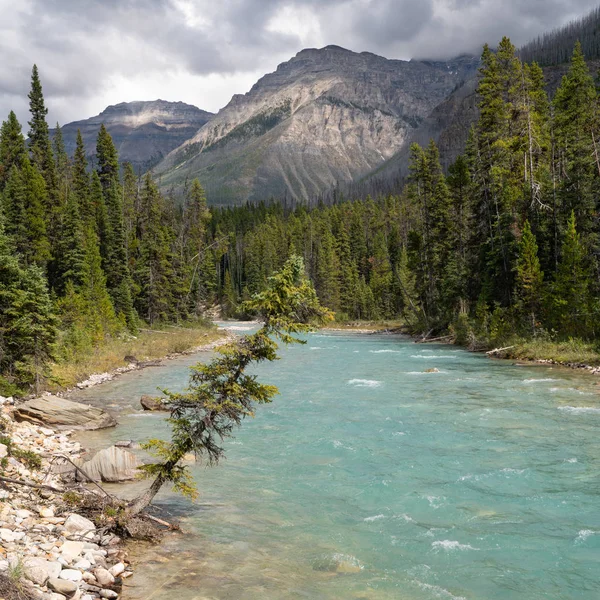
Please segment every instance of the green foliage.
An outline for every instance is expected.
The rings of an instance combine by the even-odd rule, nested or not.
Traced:
[[[216,464],[225,452],[221,441],[230,436],[246,417],[253,416],[257,405],[271,402],[278,389],[274,386],[260,383],[255,375],[246,372],[250,365],[277,359],[278,340],[286,344],[303,342],[297,335],[310,331],[312,325],[330,317],[329,312],[320,306],[314,289],[305,274],[303,259],[293,255],[280,271],[270,278],[267,288],[247,302],[245,309],[260,318],[262,326],[256,333],[245,336],[218,349],[218,356],[207,364],[198,364],[193,369],[188,390],[181,394],[167,393],[172,433],[171,441],[151,440],[144,446],[156,455],[161,461],[142,467],[147,476],[156,478],[151,490],[154,495],[164,482],[171,482],[177,491],[192,496],[196,494],[187,466],[180,463],[190,453],[210,464]],[[153,498],[142,495],[142,501],[133,503],[134,511],[144,507]]]

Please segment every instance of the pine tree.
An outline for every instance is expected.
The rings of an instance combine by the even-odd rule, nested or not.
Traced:
[[[552,294],[550,298],[554,326],[564,337],[587,337],[592,331],[593,321],[590,314],[590,306],[591,302],[589,285],[591,280],[589,270],[586,264],[586,253],[580,236],[577,230],[575,212],[572,211],[568,221],[562,244],[562,255],[552,288]]]
[[[121,187],[114,178],[110,187],[105,191],[104,196],[106,215],[105,227],[101,230],[104,239],[101,239],[101,244],[104,243],[103,268],[107,277],[107,287],[112,299],[115,310],[125,321],[130,328],[135,328],[136,321],[131,290],[131,280],[127,261],[121,202]],[[99,214],[99,219],[104,219],[104,215]],[[98,208],[102,209],[103,205]]]
[[[35,266],[21,267],[14,255],[14,248],[4,232],[3,223],[0,217],[0,373],[19,386],[26,384],[33,384],[37,393],[48,361],[51,357],[56,336],[56,320],[42,271]]]
[[[535,335],[538,325],[539,312],[542,304],[543,286],[543,273],[540,266],[537,243],[528,221],[526,221],[523,230],[521,239],[519,243],[518,258],[516,264],[516,283],[515,296],[517,300],[517,310],[525,319],[531,329],[532,334]]]
[[[101,181],[103,190],[106,191],[111,187],[113,181],[119,178],[119,170],[118,155],[112,139],[104,124],[102,124],[97,137],[96,153],[97,165],[97,171]]]
[[[56,169],[46,117],[48,110],[45,105],[42,87],[37,68],[34,64],[32,71],[30,92],[28,96],[31,119],[28,123],[30,127],[28,134],[29,138],[29,146],[32,164],[36,167],[43,176],[46,186],[46,199],[47,221],[51,232],[57,217],[55,213],[59,202],[58,195],[58,183]]]
[[[77,129],[76,147],[73,159],[72,174],[72,186],[73,192],[79,203],[79,210],[82,221],[87,225],[96,221],[96,209],[91,199],[90,191],[91,180],[87,170],[88,166],[84,144],[80,129]]]
[[[13,166],[20,168],[27,155],[24,138],[21,132],[21,126],[16,117],[15,113],[11,110],[7,120],[3,122],[0,131],[0,192],[4,189]]]
[[[46,193],[44,181],[36,168],[25,157],[21,169],[12,166],[3,196],[4,211],[6,215],[8,224],[7,233],[12,236],[16,250],[27,265],[35,264],[44,269],[50,257],[50,245],[47,237],[44,204]]]
[[[83,283],[84,277],[85,249],[84,228],[79,211],[79,203],[72,192],[68,197],[60,226],[60,234],[56,248],[56,254],[54,259],[51,279],[53,288],[59,296],[65,293],[67,284],[70,282],[77,291]]]
[[[569,72],[564,77],[554,99],[554,132],[558,153],[558,173],[562,174],[559,183],[559,209],[558,224],[565,223],[571,212],[574,211],[582,240],[588,250],[595,249],[598,243],[594,225],[595,216],[594,181],[597,177],[600,166],[597,162],[600,151],[597,147],[594,129],[595,125],[596,90],[581,50],[581,46],[578,42],[574,51]]]
[[[165,225],[165,215],[162,197],[149,173],[145,177],[140,199],[142,229],[139,244],[139,252],[134,273],[134,279],[139,291],[136,300],[136,306],[139,315],[151,324],[161,320],[166,321],[177,315],[174,293],[175,274],[172,267],[173,261],[168,229]]]
[[[85,231],[84,242],[84,259],[83,280],[80,292],[85,304],[85,327],[90,334],[94,344],[98,344],[107,336],[116,333],[119,329],[119,325],[106,284],[106,277],[102,268],[102,263],[98,238],[94,228],[90,223]]]

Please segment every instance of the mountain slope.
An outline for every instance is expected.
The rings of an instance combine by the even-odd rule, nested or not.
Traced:
[[[467,56],[447,62],[389,60],[370,53],[355,53],[335,46],[304,50],[269,74],[260,79],[246,95],[238,95],[192,138],[168,155],[155,169],[163,187],[179,189],[188,178],[198,177],[206,189],[209,201],[215,204],[232,204],[276,197],[288,197],[305,201],[327,190],[337,183],[352,181],[371,171],[401,149],[414,129],[448,96],[456,85],[477,68],[478,60]]]
[[[96,138],[100,127],[103,122],[111,135],[119,153],[120,162],[130,161],[138,172],[143,172],[151,168],[172,150],[194,135],[213,115],[194,106],[180,102],[171,102],[157,100],[122,103],[108,107],[100,114],[85,120],[73,122],[63,126],[62,131],[68,156],[72,156],[75,149],[77,128],[81,130],[88,157],[93,161],[96,150]]]

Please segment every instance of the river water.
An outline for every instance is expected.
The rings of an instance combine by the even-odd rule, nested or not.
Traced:
[[[262,406],[227,444],[227,459],[218,468],[193,467],[201,496],[196,505],[165,492],[157,503],[182,518],[187,535],[175,535],[145,554],[123,597],[127,600],[236,600],[333,599],[380,600],[484,599],[569,600],[600,598],[600,389],[595,378],[549,367],[520,367],[448,346],[417,345],[399,336],[317,333],[308,336],[308,344],[283,350],[281,361],[258,368],[261,380],[278,385],[281,393],[271,405]],[[163,367],[128,374],[110,383],[77,394],[76,398],[108,407],[117,413],[120,423],[116,429],[85,435],[91,446],[121,439],[141,440],[168,434],[162,416],[139,412],[139,397],[160,387],[176,390],[185,387],[189,366],[206,354],[167,362]]]

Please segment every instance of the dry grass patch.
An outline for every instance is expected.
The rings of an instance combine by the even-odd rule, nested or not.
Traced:
[[[515,347],[506,352],[507,358],[523,360],[551,360],[558,363],[569,364],[584,364],[592,366],[596,366],[600,365],[600,353],[597,345],[577,339],[571,339],[567,341],[535,340],[520,340],[515,343]]]
[[[139,361],[144,361],[162,358],[174,354],[183,353],[208,344],[224,337],[225,333],[213,326],[205,325],[198,326],[166,327],[159,330],[142,330],[137,335],[111,339],[90,352],[79,356],[73,360],[53,364],[47,388],[52,391],[67,387],[71,387],[82,381],[86,380],[91,374],[109,372],[130,363],[124,357],[134,357]]]

